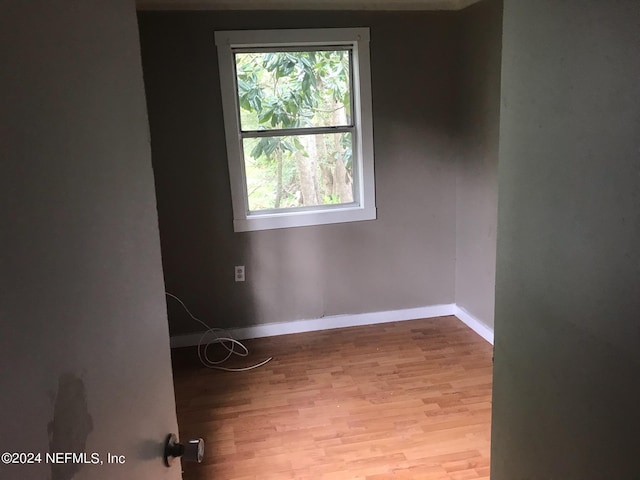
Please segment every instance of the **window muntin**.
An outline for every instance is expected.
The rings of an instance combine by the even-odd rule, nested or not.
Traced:
[[[242,231],[376,219],[373,173],[373,151],[368,44],[368,28],[351,29],[287,30],[216,32],[234,216],[234,230]]]

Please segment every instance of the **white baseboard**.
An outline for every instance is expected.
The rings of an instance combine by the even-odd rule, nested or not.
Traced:
[[[493,328],[488,326],[483,322],[471,314],[465,309],[456,305],[454,315],[492,345],[494,344],[494,332]]]
[[[357,326],[444,316],[455,314],[455,304],[443,304],[414,308],[368,313],[329,316],[321,318],[301,320],[286,322],[271,323],[227,330],[232,337],[240,340],[314,331]],[[197,345],[202,337],[202,333],[191,334],[171,337],[171,347],[176,348]]]
[[[442,304],[415,308],[357,314],[329,316],[327,317],[286,322],[271,323],[227,330],[232,337],[240,340],[252,338],[258,338],[289,334],[348,327],[418,319],[454,315],[466,324],[483,338],[493,344],[493,330],[467,312],[466,310],[454,304]],[[203,333],[196,333],[171,337],[171,348],[175,348],[198,345]]]

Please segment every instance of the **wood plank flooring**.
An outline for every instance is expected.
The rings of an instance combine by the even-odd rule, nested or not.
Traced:
[[[246,341],[251,355],[231,362],[233,366],[249,365],[270,356],[275,358],[263,367],[244,373],[221,372],[200,367],[194,347],[172,351],[179,426],[181,439],[203,437],[206,446],[205,459],[201,465],[183,462],[184,480],[372,480],[391,479],[448,480],[489,479],[489,457],[492,371],[492,347],[453,316],[281,336]]]

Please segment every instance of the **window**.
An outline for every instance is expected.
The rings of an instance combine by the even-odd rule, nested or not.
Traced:
[[[247,231],[376,219],[373,162],[373,145],[368,28],[333,29],[238,31],[216,32],[226,140],[232,195],[235,231]]]

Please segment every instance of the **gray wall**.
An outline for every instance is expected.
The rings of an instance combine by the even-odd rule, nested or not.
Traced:
[[[2,433],[0,451],[40,452],[43,462],[37,465],[0,465],[0,478],[41,479],[181,478],[179,466],[169,470],[162,465],[160,445],[166,433],[177,430],[171,371],[167,320],[139,46],[133,1],[3,1],[0,7],[0,221],[0,422]],[[54,466],[45,462],[45,452],[99,452],[105,461],[107,452],[126,455],[125,465],[83,466],[71,464]]]
[[[496,302],[496,338],[492,447],[492,478],[496,480],[529,479],[638,479],[637,455],[640,426],[640,152],[640,9],[637,1],[556,0],[505,1],[499,182],[500,186]]]
[[[275,12],[141,12],[139,22],[149,111],[165,276],[168,290],[179,295],[203,318],[219,326],[239,326],[352,313],[380,311],[454,302],[455,280],[456,150],[451,142],[456,134],[456,73],[458,58],[457,13]],[[334,27],[343,26],[371,26],[371,47],[376,185],[378,217],[375,221],[261,232],[233,233],[230,193],[213,31],[224,29]],[[172,335],[200,329],[170,302],[170,318]],[[233,282],[233,265],[246,264],[246,283]]]
[[[461,149],[456,178],[456,276],[455,293],[456,303],[489,327],[493,327],[494,318],[495,268],[496,253],[498,156],[502,15],[502,0],[485,0],[461,12],[461,52],[459,78],[458,115],[459,128],[456,144]]]

